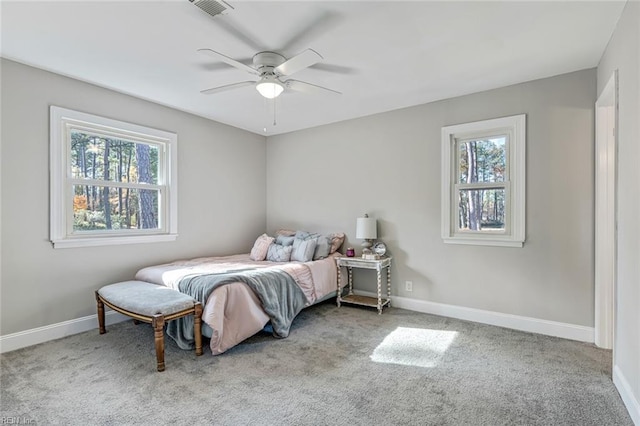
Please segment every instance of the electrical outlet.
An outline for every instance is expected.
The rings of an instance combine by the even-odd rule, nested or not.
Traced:
[[[412,281],[406,281],[405,284],[405,290],[409,292],[413,291],[412,290],[413,285]]]

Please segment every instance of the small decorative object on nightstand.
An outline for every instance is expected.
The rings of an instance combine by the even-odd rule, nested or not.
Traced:
[[[338,283],[337,301],[337,306],[340,307],[341,303],[375,307],[378,309],[378,314],[382,314],[383,308],[391,305],[391,274],[390,267],[392,257],[381,257],[378,259],[371,259],[343,257],[336,257],[338,272],[337,285]],[[375,269],[377,272],[377,298],[367,296],[355,295],[353,292],[353,268],[370,269]],[[342,278],[341,273],[341,267],[347,267],[348,283],[348,293],[343,298],[342,294],[341,282]],[[386,297],[382,297],[382,269],[387,267],[387,291]]]
[[[373,253],[378,256],[378,259],[382,257],[386,254],[386,246],[383,242],[379,241],[373,247]]]

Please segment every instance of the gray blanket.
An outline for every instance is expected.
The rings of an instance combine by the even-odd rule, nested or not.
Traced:
[[[287,337],[294,318],[307,305],[307,300],[303,292],[292,277],[284,271],[276,270],[261,270],[235,271],[231,273],[195,275],[183,278],[177,286],[180,291],[193,297],[204,305],[212,292],[217,287],[235,282],[244,282],[255,292],[259,299],[265,312],[270,317],[274,336],[282,338]],[[181,349],[193,349],[195,345],[193,316],[187,316],[168,322],[167,327],[167,334],[174,339]]]

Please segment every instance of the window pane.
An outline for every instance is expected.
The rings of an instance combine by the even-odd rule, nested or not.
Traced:
[[[458,226],[458,230],[479,231],[505,231],[505,199],[506,193],[505,189],[488,189],[476,190],[464,189],[459,191]]]
[[[73,129],[71,133],[71,174],[73,178],[125,182],[158,184],[158,146],[102,136]]]
[[[85,185],[73,185],[74,194],[73,201],[74,223],[73,232],[104,230],[147,229],[159,229],[158,217],[159,191],[155,190],[144,190]]]
[[[458,144],[458,183],[486,182],[504,182],[506,171],[506,135],[497,137],[479,140],[461,141]]]

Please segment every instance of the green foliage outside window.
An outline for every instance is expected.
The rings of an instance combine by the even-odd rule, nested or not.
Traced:
[[[159,156],[158,147],[154,145],[112,138],[104,135],[92,134],[74,129],[71,133],[71,178],[79,180],[85,180],[86,184],[76,183],[73,188],[74,231],[116,230],[121,229],[155,229],[159,227],[158,219],[159,191],[155,189],[134,188],[118,184],[158,184],[158,166]]]
[[[507,174],[507,137],[501,136],[480,140],[459,141],[458,146],[458,182],[467,186],[458,191],[458,225],[460,230],[503,230],[505,225],[506,192],[501,184],[492,188],[491,183],[503,183]]]

